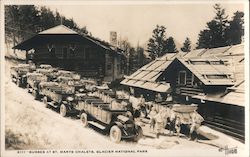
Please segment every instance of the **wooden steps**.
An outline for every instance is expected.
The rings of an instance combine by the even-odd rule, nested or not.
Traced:
[[[246,141],[245,140],[245,126],[244,124],[237,121],[231,119],[225,118],[219,116],[215,116],[213,117],[209,117],[205,119],[205,125],[214,129],[218,131],[222,132],[235,138],[242,142]]]
[[[233,137],[238,140],[242,142],[246,141],[245,140],[245,139],[244,135],[242,135],[232,132],[229,130],[224,129],[220,127],[215,126],[214,124],[207,124],[205,125],[211,128],[226,134]]]

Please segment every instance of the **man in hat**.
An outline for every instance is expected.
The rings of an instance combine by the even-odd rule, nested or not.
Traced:
[[[177,136],[180,137],[181,125],[181,120],[179,116],[176,116],[175,125],[175,129],[177,133]]]
[[[168,103],[172,103],[173,102],[173,98],[171,94],[167,94],[166,101]]]
[[[139,100],[138,107],[140,111],[140,115],[144,116],[142,117],[147,117],[147,113],[145,103],[145,99],[141,93]]]
[[[204,120],[204,119],[196,110],[192,113],[191,118],[191,123],[192,121],[190,128],[189,136],[189,140],[195,139],[193,140],[197,141],[198,135],[198,131],[197,131],[201,125],[201,124]]]
[[[155,107],[152,107],[150,113],[149,111],[149,116],[148,117],[150,118],[150,122],[149,122],[150,124],[150,128],[153,132],[154,130],[156,121],[155,120],[155,116],[157,115],[157,111]]]
[[[169,125],[169,134],[170,136],[174,134],[175,129],[175,125],[176,117],[177,117],[175,112],[173,111],[172,106],[170,106],[170,110]]]
[[[160,93],[158,93],[155,98],[155,102],[157,103],[161,103],[163,100],[163,99]]]
[[[163,133],[164,133],[164,128],[165,124],[164,126],[165,122],[164,124],[165,116],[165,112],[166,111],[162,110],[161,111],[157,113],[154,117],[155,123],[155,129],[157,137],[158,139],[159,137],[159,135]]]

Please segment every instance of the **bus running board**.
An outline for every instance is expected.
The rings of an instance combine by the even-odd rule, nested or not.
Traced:
[[[60,106],[54,105],[56,104],[52,102],[48,102],[48,106],[49,105],[55,108],[58,108]]]
[[[106,127],[96,122],[92,121],[88,121],[88,123],[101,129],[102,130],[104,130]]]

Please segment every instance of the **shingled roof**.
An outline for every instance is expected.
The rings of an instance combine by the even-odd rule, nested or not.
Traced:
[[[167,53],[167,54],[159,58],[158,58],[151,62],[145,65],[136,71],[136,72],[129,76],[124,79],[121,83],[121,84],[129,86],[142,88],[153,91],[160,92],[170,92],[170,84],[168,83],[162,82],[158,82],[156,81],[162,73],[168,66],[176,57],[182,55],[179,53]]]
[[[230,86],[234,85],[233,73],[232,70],[231,71],[229,67],[227,67],[223,61],[216,59],[191,59],[176,58],[176,60],[177,60],[189,70],[205,85],[232,85]]]
[[[70,29],[67,27],[63,25],[60,25],[53,27],[49,29],[43,31],[37,34],[78,34],[78,33],[71,29]]]
[[[233,105],[240,106],[244,107],[245,105],[245,81],[243,81],[238,84],[234,86],[230,87],[229,86],[225,92],[226,93],[211,93],[204,95],[194,95],[193,98],[201,99],[204,100],[208,101],[219,102],[221,103]]]
[[[86,34],[80,34],[73,30],[63,25],[59,25],[43,31],[34,36],[33,37],[26,40],[13,47],[13,49],[28,50],[32,49],[34,47],[32,47],[35,42],[43,40],[45,36],[64,35],[69,35],[81,38],[89,41],[103,48],[104,49],[112,51],[115,51],[121,54],[122,54],[122,50],[109,44],[109,43],[96,38],[88,35]]]
[[[155,85],[163,84],[165,88],[169,87],[170,89],[169,83],[158,82],[158,79],[164,71],[166,71],[174,60],[178,61],[186,67],[199,79],[206,85],[219,85],[232,86],[227,88],[228,93],[221,93],[221,96],[217,94],[213,95],[208,95],[204,96],[196,95],[204,100],[208,99],[221,101],[225,102],[230,102],[236,104],[243,105],[242,103],[244,99],[244,58],[244,44],[235,45],[224,47],[209,49],[199,49],[186,53],[173,53],[167,54],[162,57],[158,58],[139,69],[134,73],[123,80],[120,84],[141,88],[151,90],[155,90],[157,86]],[[239,99],[239,101],[231,101],[231,97]]]

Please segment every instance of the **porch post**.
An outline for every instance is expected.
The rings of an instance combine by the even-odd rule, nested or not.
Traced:
[[[28,54],[28,50],[26,50],[26,65],[28,62],[29,57]]]

